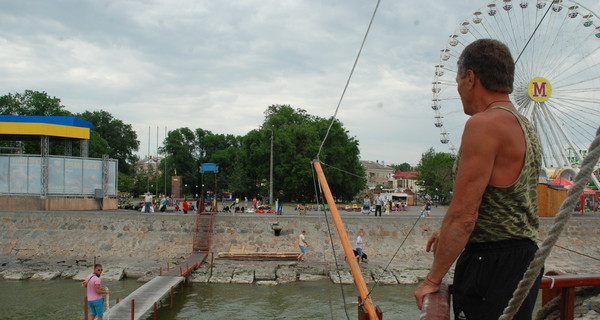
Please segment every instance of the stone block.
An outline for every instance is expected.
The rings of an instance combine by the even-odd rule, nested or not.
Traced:
[[[231,283],[232,278],[233,274],[233,269],[229,267],[223,267],[217,266],[213,269],[213,273],[209,279],[209,283]]]
[[[199,268],[192,273],[190,277],[190,282],[195,283],[208,283],[210,278],[210,269],[208,268]]]
[[[60,276],[62,272],[58,271],[42,271],[34,274],[33,275],[31,278],[31,280],[51,280],[56,278]]]
[[[67,279],[71,279],[78,274],[80,270],[76,269],[67,269],[61,272],[61,278]]]
[[[92,269],[88,269],[82,270],[81,269],[77,271],[77,272],[72,278],[73,280],[78,281],[82,281],[86,280],[88,276],[92,273]]]
[[[372,284],[375,282],[372,275],[371,270],[367,269],[361,269],[361,272],[365,281],[366,284]]]
[[[384,272],[385,271],[381,269],[377,269],[372,271],[373,278],[381,284],[388,285],[393,285],[398,284],[398,282],[396,278],[392,272],[388,270]]]
[[[257,285],[270,286],[274,286],[278,284],[278,282],[277,281],[265,280],[261,280],[256,282]]]
[[[328,277],[323,275],[319,275],[302,273],[299,276],[299,281],[315,281],[322,280],[327,278]]]
[[[236,269],[233,274],[231,282],[233,283],[244,284],[250,284],[254,282],[254,270],[248,269]]]
[[[337,270],[330,270],[329,275],[330,279],[336,284],[354,284],[354,280],[352,275],[350,271],[348,270],[339,270],[339,275]]]
[[[396,278],[398,282],[398,284],[417,284],[419,281],[417,277],[414,273],[410,271],[406,271],[394,270],[393,273]]]
[[[297,279],[297,274],[295,268],[291,267],[286,267],[288,266],[282,267],[281,266],[277,269],[276,273],[277,279],[276,279],[278,283],[283,284],[281,283],[286,283],[295,282]]]
[[[111,268],[106,268],[101,275],[102,282],[107,282],[118,281],[122,279],[124,275],[124,269],[119,267],[115,267]]]
[[[21,269],[19,270],[6,270],[3,274],[4,279],[7,280],[25,280],[31,278],[33,274],[31,271]]]
[[[254,274],[255,280],[259,281],[260,280],[276,280],[277,276],[276,275],[276,268],[274,267],[260,267],[256,269]]]

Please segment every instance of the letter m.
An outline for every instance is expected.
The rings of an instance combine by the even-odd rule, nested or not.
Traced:
[[[546,86],[547,82],[543,81],[545,82],[537,83],[539,82],[533,82],[533,96],[536,97],[545,97],[547,96],[546,91]]]

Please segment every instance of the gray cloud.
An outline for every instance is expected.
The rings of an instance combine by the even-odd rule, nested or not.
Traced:
[[[0,82],[1,94],[29,89],[43,91],[60,98],[68,110],[75,112],[104,109],[126,122],[133,124],[141,141],[140,155],[148,153],[148,127],[152,127],[150,154],[156,153],[156,127],[160,128],[159,141],[164,137],[164,128],[199,127],[218,133],[244,134],[262,124],[265,109],[271,104],[288,104],[322,117],[333,115],[375,5],[376,1],[319,1],[315,0],[293,1],[88,1],[0,1]],[[441,151],[447,150],[439,141],[439,132],[433,125],[433,113],[430,106],[433,65],[437,64],[440,50],[461,21],[484,3],[474,4],[469,0],[449,1],[422,0],[418,1],[383,1],[338,115],[350,133],[360,140],[362,158],[393,163],[408,162],[415,165],[425,150],[432,146]]]

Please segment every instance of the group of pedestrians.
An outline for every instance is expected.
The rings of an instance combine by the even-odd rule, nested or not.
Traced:
[[[160,195],[160,200],[155,201],[154,198],[150,192],[146,192],[144,196],[144,213],[151,213],[155,211],[155,206],[157,206],[157,210],[161,212],[166,212],[168,206],[171,205],[174,207],[175,212],[181,211],[186,215],[190,209],[190,205],[186,198],[181,202],[165,195],[164,196]]]
[[[406,211],[407,206],[405,201],[394,203],[390,200],[385,199],[381,194],[376,194],[374,201],[374,212],[375,216],[382,216],[382,211],[384,215],[390,215],[393,208],[399,211]],[[366,195],[363,201],[362,213],[366,215],[370,215],[372,204],[370,199],[368,195]]]

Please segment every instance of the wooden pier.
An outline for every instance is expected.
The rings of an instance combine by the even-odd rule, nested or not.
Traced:
[[[133,292],[110,309],[110,313],[109,315],[111,320],[117,320],[146,319],[150,313],[154,311],[154,304],[159,302],[167,297],[171,292],[172,288],[177,287],[181,282],[185,280],[185,277],[163,276],[156,277]],[[133,308],[132,307],[132,300],[134,301]],[[134,314],[132,317],[132,309]]]
[[[171,294],[171,291],[184,281],[207,257],[207,253],[203,252],[194,253],[181,265],[172,269],[167,270],[167,272],[156,277],[133,292],[110,309],[109,318],[112,320],[129,320],[146,319],[151,312],[155,312],[155,305],[160,308],[160,302]]]

